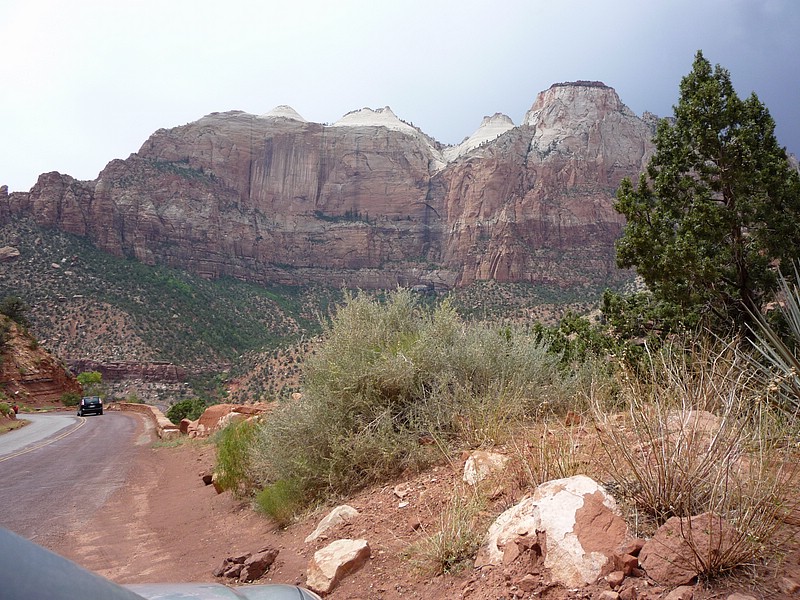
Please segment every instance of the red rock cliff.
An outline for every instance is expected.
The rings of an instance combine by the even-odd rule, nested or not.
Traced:
[[[305,121],[289,108],[258,117],[240,112],[214,113],[184,126],[155,132],[135,155],[109,163],[95,181],[81,182],[57,173],[43,174],[30,192],[0,196],[0,218],[29,214],[41,224],[86,236],[105,251],[190,270],[211,278],[226,275],[261,282],[301,283],[311,281],[366,287],[391,287],[400,284],[432,283],[444,287],[466,284],[478,279],[560,283],[602,282],[614,274],[613,245],[623,222],[611,207],[621,177],[638,175],[650,152],[651,127],[622,104],[613,89],[592,81],[555,85],[539,95],[520,127],[501,115],[485,119],[481,129],[458,147],[445,148],[386,109],[355,111],[330,127]]]

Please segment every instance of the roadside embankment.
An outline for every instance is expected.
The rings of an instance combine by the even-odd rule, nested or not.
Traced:
[[[175,439],[181,435],[179,428],[174,424],[156,407],[147,404],[119,402],[114,404],[122,411],[136,412],[143,415],[151,421],[155,427],[157,434],[160,439],[167,440]]]

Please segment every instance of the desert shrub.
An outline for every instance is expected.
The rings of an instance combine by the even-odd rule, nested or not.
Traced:
[[[570,477],[580,474],[594,476],[594,473],[588,473],[586,464],[579,452],[582,446],[578,435],[580,428],[570,426],[561,422],[551,421],[532,427],[522,429],[513,435],[507,445],[511,461],[506,470],[513,482],[521,489],[529,489],[550,480]],[[575,419],[583,419],[576,414]]]
[[[12,406],[5,402],[0,402],[0,415],[7,416],[14,412],[13,411]]]
[[[255,503],[258,510],[272,518],[280,526],[285,526],[291,523],[304,506],[305,502],[303,492],[303,485],[296,480],[282,479],[268,485],[256,496]]]
[[[11,319],[23,327],[27,328],[29,326],[29,322],[27,318],[27,314],[30,309],[29,305],[19,297],[14,295],[8,295],[0,303],[0,313]]]
[[[74,407],[78,405],[81,399],[81,395],[75,392],[66,392],[61,395],[61,401],[64,406],[69,407]]]
[[[236,423],[232,423],[219,432],[215,438],[217,449],[217,458],[215,471],[217,475],[217,481],[222,488],[231,490],[235,495],[240,496],[247,494],[252,489],[250,452],[256,427],[253,421],[246,420]]]
[[[598,411],[597,415],[608,466],[618,495],[627,506],[638,527],[651,530],[673,516],[684,518],[708,512],[721,518],[731,527],[732,535],[726,535],[725,544],[707,555],[695,547],[690,534],[684,539],[695,552],[695,567],[703,577],[713,577],[761,559],[766,544],[779,542],[778,533],[788,509],[786,492],[795,480],[795,461],[789,458],[790,449],[774,411],[757,398],[757,379],[739,352],[731,345],[718,349],[702,346],[685,351],[674,348],[652,357],[649,377],[623,377],[623,393],[630,404],[626,413],[613,415]]]
[[[364,295],[350,296],[324,329],[324,337],[315,354],[305,364],[304,398],[272,414],[259,428],[254,447],[255,479],[263,486],[283,479],[300,483],[305,500],[350,492],[370,483],[387,480],[407,470],[418,470],[443,454],[451,445],[473,447],[501,443],[514,423],[552,411],[567,409],[574,400],[576,379],[564,369],[559,356],[548,351],[548,344],[520,329],[465,323],[446,301],[430,310],[420,306],[410,292],[397,290],[382,303]]]
[[[166,417],[173,423],[178,424],[182,419],[196,420],[200,417],[207,407],[203,400],[196,398],[188,398],[175,403],[167,410]]]

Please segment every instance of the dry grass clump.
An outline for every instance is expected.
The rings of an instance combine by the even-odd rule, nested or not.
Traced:
[[[434,531],[423,530],[423,536],[408,547],[402,555],[410,564],[426,575],[437,575],[455,572],[471,564],[482,540],[481,532],[485,529],[479,526],[486,501],[476,490],[469,490],[462,486],[453,490],[449,503],[440,511]]]
[[[774,542],[793,501],[788,491],[796,481],[797,471],[787,436],[774,412],[758,400],[759,380],[746,367],[747,361],[730,345],[718,350],[702,347],[686,352],[674,349],[650,357],[650,373],[635,378],[623,376],[622,392],[628,403],[628,411],[622,415],[597,414],[601,441],[608,460],[608,470],[628,507],[632,521],[639,533],[650,533],[670,517],[689,517],[708,512],[725,522],[724,543],[710,550],[695,544],[688,528],[685,539],[695,554],[695,568],[706,577],[713,577],[745,565],[753,564],[764,558],[764,547]]]

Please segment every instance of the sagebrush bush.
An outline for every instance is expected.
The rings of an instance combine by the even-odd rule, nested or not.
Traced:
[[[575,398],[576,378],[565,371],[558,355],[549,352],[546,343],[520,329],[465,323],[446,301],[429,311],[419,306],[413,293],[398,289],[382,303],[365,295],[350,296],[324,329],[323,343],[305,365],[304,395],[301,402],[289,404],[270,416],[259,428],[254,447],[255,478],[262,486],[281,480],[297,481],[304,487],[303,496],[309,498],[346,493],[370,483],[392,478],[407,470],[417,470],[438,458],[452,445],[473,447],[500,443],[516,423],[549,411],[568,409]]]

